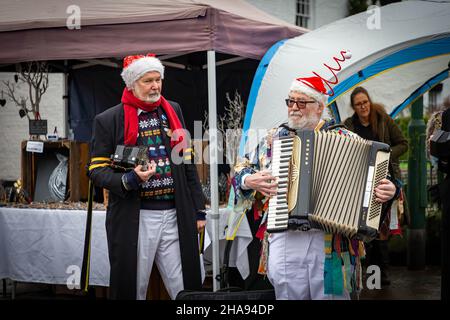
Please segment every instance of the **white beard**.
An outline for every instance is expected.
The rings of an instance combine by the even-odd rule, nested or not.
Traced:
[[[312,114],[308,117],[303,115],[300,111],[293,111],[289,114],[288,121],[288,126],[293,129],[305,129],[314,130],[320,120],[320,115]],[[295,118],[290,116],[294,114],[299,114],[302,116],[299,118],[295,117]]]
[[[153,103],[159,100],[161,96],[159,93],[157,94],[147,96],[146,102]]]
[[[159,100],[162,94],[158,93],[146,95],[141,94],[140,90],[139,90],[138,86],[134,86],[133,91],[134,95],[139,99],[145,102],[149,103],[153,103]]]

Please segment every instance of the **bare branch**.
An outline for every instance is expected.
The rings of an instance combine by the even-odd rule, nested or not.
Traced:
[[[14,84],[4,82],[8,89],[7,95],[21,108],[27,112],[33,112],[35,118],[39,110],[39,108],[42,96],[48,88],[48,65],[44,62],[30,62],[25,65],[18,64],[16,68],[20,81],[28,84],[28,99],[23,98],[21,100],[16,96]],[[31,109],[26,109],[26,103],[29,98]]]
[[[229,93],[226,93],[226,97],[228,102],[228,105],[224,107],[225,112],[223,116],[221,116],[219,122],[218,127],[222,134],[225,139],[227,163],[230,165],[230,175],[234,177],[234,165],[236,164],[238,156],[238,148],[240,143],[242,127],[244,115],[244,105],[241,98],[240,94],[236,91],[233,99],[231,99]]]
[[[42,96],[46,91],[48,87],[48,67],[45,63],[41,63],[39,69],[40,73],[40,77],[38,86],[38,90],[36,93],[36,100],[37,98],[36,104],[37,108],[37,112],[39,112],[40,101],[41,101]]]
[[[6,86],[8,90],[6,93],[6,94],[16,105],[20,107],[22,106],[22,102],[16,97],[15,92],[15,88],[13,84],[8,81],[3,81],[3,82]],[[23,99],[25,98],[21,97],[19,98]]]
[[[208,111],[209,110],[205,109],[204,114],[204,119],[202,123],[202,127],[205,132],[208,131],[208,126],[209,120],[208,122],[209,116]]]
[[[29,89],[29,95],[31,107],[33,111],[34,113],[35,111],[35,100],[33,98],[33,93],[32,95],[33,83],[30,81],[32,80],[27,81],[27,82]]]
[[[24,109],[26,111],[26,115],[29,121],[31,119],[29,115],[29,112],[32,111],[26,108],[26,99],[22,98],[22,103],[21,101],[22,109]]]

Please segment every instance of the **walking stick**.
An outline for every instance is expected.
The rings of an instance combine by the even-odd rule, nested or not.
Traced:
[[[80,287],[84,293],[87,293],[89,288],[90,263],[91,236],[92,236],[91,232],[92,226],[92,214],[93,192],[94,187],[91,180],[89,180],[88,203],[86,223],[84,248],[83,257],[82,268],[81,272]]]

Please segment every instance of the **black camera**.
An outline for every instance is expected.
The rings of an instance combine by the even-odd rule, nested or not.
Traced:
[[[147,164],[149,160],[148,155],[148,150],[146,146],[131,146],[117,145],[115,152],[111,157],[112,162],[111,166],[116,169],[120,170],[125,171],[133,170],[137,165],[143,165],[143,170],[147,170]]]
[[[450,159],[450,132],[445,131],[441,130],[436,130],[432,137],[430,141],[430,154],[438,159],[438,170],[446,173],[450,173],[449,161]]]

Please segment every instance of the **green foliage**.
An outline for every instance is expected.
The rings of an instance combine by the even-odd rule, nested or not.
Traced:
[[[403,134],[408,140],[410,143],[408,131],[408,127],[410,122],[411,117],[409,116],[406,117],[403,117],[394,119],[394,120],[397,124],[401,130]],[[406,161],[408,160],[409,150],[408,148],[408,152],[404,153],[400,158],[400,160],[404,160]],[[425,115],[424,118],[425,124],[427,124],[429,117],[429,115]]]
[[[395,121],[401,130],[403,134],[408,140],[409,142],[408,130],[408,126],[410,121],[410,117],[408,116],[409,117],[396,118]],[[406,161],[408,160],[409,150],[408,148],[408,152],[404,153],[401,157],[400,155],[400,161],[404,160]]]

